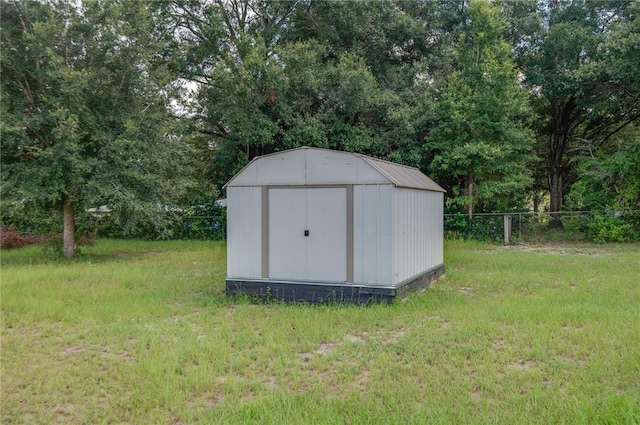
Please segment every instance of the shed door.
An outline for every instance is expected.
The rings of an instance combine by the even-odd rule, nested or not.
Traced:
[[[347,218],[346,188],[269,188],[269,278],[333,281],[344,282],[347,276]]]

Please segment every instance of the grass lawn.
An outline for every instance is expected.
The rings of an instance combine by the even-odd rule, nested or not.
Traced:
[[[505,247],[448,240],[445,255],[447,274],[433,286],[394,304],[368,307],[257,304],[244,300],[229,300],[224,297],[225,245],[215,242],[142,242],[101,240],[74,262],[46,259],[39,246],[1,252],[1,424],[174,424],[477,424],[640,424],[640,245],[563,245]]]

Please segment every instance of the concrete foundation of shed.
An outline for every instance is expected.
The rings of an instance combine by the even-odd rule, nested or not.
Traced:
[[[363,285],[347,283],[275,280],[271,279],[246,279],[230,278],[226,279],[226,295],[232,297],[244,294],[253,297],[291,302],[304,302],[316,304],[327,303],[339,303],[365,305],[376,303],[392,303],[395,299],[400,299],[412,292],[423,290],[445,273],[444,263],[393,286],[383,286]]]

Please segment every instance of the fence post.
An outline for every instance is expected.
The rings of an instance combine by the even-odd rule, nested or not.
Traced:
[[[507,245],[510,243],[511,225],[512,220],[512,216],[510,215],[505,214],[504,217],[504,244]]]

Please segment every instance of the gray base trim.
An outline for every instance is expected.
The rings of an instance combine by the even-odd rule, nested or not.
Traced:
[[[396,286],[390,286],[386,287],[329,282],[307,282],[261,279],[226,278],[226,294],[231,297],[243,294],[264,298],[293,302],[297,301],[313,303],[341,303],[365,305],[376,303],[391,303],[397,298],[402,298],[411,292],[423,290],[444,273],[444,263],[402,282]]]

